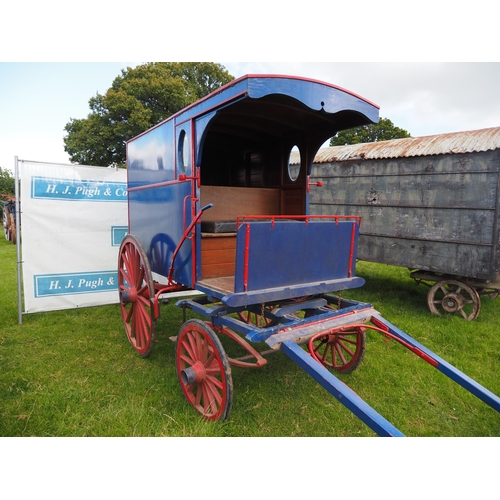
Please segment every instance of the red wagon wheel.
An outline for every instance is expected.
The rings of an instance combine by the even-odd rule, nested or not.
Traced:
[[[254,325],[260,328],[266,328],[272,326],[276,323],[271,319],[267,318],[264,314],[264,308],[260,314],[248,310],[244,310],[237,313],[239,319],[245,323],[249,324]],[[272,310],[272,306],[267,309]]]
[[[316,335],[310,339],[308,346],[310,354],[319,362],[326,367],[342,373],[348,373],[353,371],[361,362],[364,356],[366,344],[366,337],[365,328],[357,326],[358,327],[346,327],[333,333],[321,333]]]
[[[127,235],[122,242],[119,252],[118,273],[118,285],[121,311],[127,336],[134,349],[143,357],[147,357],[151,351],[155,335],[155,321],[153,309],[154,286],[149,262],[143,247],[139,240],[132,235]]]
[[[429,290],[427,300],[429,309],[432,314],[439,315],[443,312],[448,313],[459,313],[465,320],[472,321],[480,314],[481,301],[478,292],[470,286],[460,281],[452,280],[442,280],[433,285]]]
[[[203,321],[196,319],[191,319],[184,323],[179,332],[176,342],[176,367],[179,380],[184,396],[193,407],[208,420],[225,420],[229,414],[232,405],[233,387],[230,364],[220,341],[212,329]]]

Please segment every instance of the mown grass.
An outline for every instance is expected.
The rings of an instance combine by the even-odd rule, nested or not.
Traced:
[[[234,394],[233,408],[228,420],[218,423],[208,422],[199,417],[183,398],[175,372],[174,343],[168,338],[177,334],[182,322],[182,312],[173,303],[162,307],[162,314],[157,323],[157,339],[151,356],[144,360],[134,352],[126,338],[118,305],[25,315],[21,326],[17,321],[16,262],[15,246],[3,239],[0,243],[0,436],[169,436],[183,437],[262,436],[375,436],[374,432],[325,391],[294,363],[280,353],[270,357],[267,365],[260,369],[233,368]],[[386,342],[377,332],[368,332],[366,353],[363,364],[352,373],[338,376],[407,436],[500,436],[500,414],[394,341]],[[483,298],[482,310],[477,320],[469,323],[457,316],[434,317],[427,311],[425,287],[415,285],[405,269],[360,262],[357,273],[367,281],[363,288],[346,292],[342,295],[371,303],[384,317],[496,394],[500,394],[500,337],[497,331],[499,316],[498,303],[488,297]]]

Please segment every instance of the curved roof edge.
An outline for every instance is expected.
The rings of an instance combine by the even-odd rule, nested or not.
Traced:
[[[500,149],[500,127],[491,128],[419,137],[414,137],[369,143],[329,147],[320,149],[315,158],[314,163],[326,163],[359,159],[377,159],[452,154],[469,153]]]

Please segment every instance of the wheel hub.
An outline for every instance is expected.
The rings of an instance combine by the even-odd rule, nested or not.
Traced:
[[[181,380],[184,385],[189,385],[195,382],[199,383],[200,382],[206,379],[206,371],[204,365],[200,361],[196,361],[192,366],[186,368],[181,371]]]
[[[463,297],[454,293],[450,293],[445,296],[442,301],[442,306],[445,311],[451,313],[458,311],[463,307]]]
[[[120,301],[125,304],[131,303],[135,303],[137,301],[138,295],[137,290],[134,288],[128,288],[130,289],[120,291]]]

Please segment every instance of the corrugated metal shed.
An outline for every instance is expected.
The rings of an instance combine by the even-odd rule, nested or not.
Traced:
[[[320,149],[315,158],[314,163],[325,163],[359,159],[377,159],[407,157],[478,152],[491,150],[500,149],[500,127],[490,128],[429,136],[408,138],[377,142],[324,148]]]

